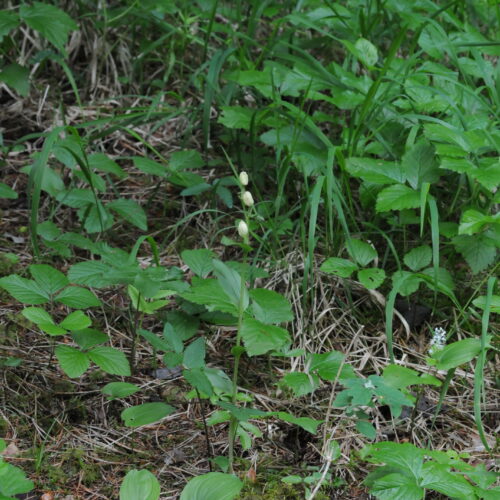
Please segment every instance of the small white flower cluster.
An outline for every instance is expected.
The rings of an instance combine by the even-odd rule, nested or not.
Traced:
[[[251,208],[254,204],[253,196],[250,191],[244,189],[249,183],[249,177],[247,172],[243,171],[239,174],[238,178],[242,188],[241,197],[242,202],[246,207]],[[244,239],[248,237],[249,231],[247,223],[243,220],[239,220],[237,227],[238,233]]]
[[[446,331],[440,327],[436,327],[434,330],[433,336],[430,342],[429,352],[431,355],[436,351],[442,350],[445,346],[446,342]]]

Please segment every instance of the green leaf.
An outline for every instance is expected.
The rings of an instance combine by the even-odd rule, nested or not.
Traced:
[[[355,425],[357,430],[366,437],[371,440],[375,440],[376,438],[377,433],[376,429],[369,421],[361,419],[358,419]]]
[[[419,190],[423,183],[434,183],[438,181],[440,176],[439,166],[435,159],[435,149],[433,145],[426,141],[419,141],[408,151],[404,155],[402,159],[402,165],[408,182],[413,189]]]
[[[183,376],[192,386],[206,395],[210,397],[213,393],[212,385],[209,379],[206,374],[202,368],[195,368],[191,369],[183,370]]]
[[[430,264],[432,257],[432,249],[427,245],[423,245],[413,249],[404,256],[404,262],[411,270],[416,272]]]
[[[378,52],[376,47],[368,40],[364,38],[360,38],[355,42],[354,47],[356,50],[355,54],[358,59],[367,67],[374,66],[378,59]]]
[[[10,31],[18,27],[19,23],[19,18],[18,14],[14,11],[8,10],[2,10],[0,13],[0,43],[4,37],[9,34]]]
[[[365,266],[377,258],[377,253],[375,249],[369,244],[365,242],[355,239],[349,239],[347,242],[347,249],[351,257],[361,266]]]
[[[256,319],[267,324],[275,324],[294,320],[290,302],[280,294],[271,290],[257,288],[250,291],[250,296],[252,300],[252,310]]]
[[[40,33],[61,52],[65,53],[64,47],[68,38],[69,32],[78,29],[77,24],[72,20],[70,16],[63,11],[47,3],[35,2],[33,5],[21,4],[19,11],[20,16],[28,26]]]
[[[384,269],[374,268],[359,270],[357,275],[359,281],[366,289],[376,289],[382,284],[385,279],[385,273]]]
[[[476,498],[475,491],[473,487],[464,477],[459,474],[449,472],[449,466],[445,464],[439,464],[431,462],[426,462],[423,467],[420,485],[425,488],[434,490],[451,498],[459,500],[468,500]]]
[[[299,397],[314,392],[319,386],[319,380],[318,376],[310,374],[298,372],[292,372],[285,375],[280,383],[284,384],[291,389],[296,397]]]
[[[68,277],[71,282],[77,284],[100,288],[111,284],[110,280],[106,277],[110,272],[112,268],[108,265],[101,261],[86,261],[74,264],[68,269]]]
[[[200,322],[198,318],[189,314],[187,314],[181,311],[171,311],[166,314],[167,324],[166,322],[165,327],[170,324],[173,330],[173,334],[182,341],[180,342],[188,340],[196,334],[198,330]],[[164,328],[163,336],[170,342],[171,331],[167,334]]]
[[[139,334],[144,338],[158,351],[163,352],[167,352],[171,350],[172,346],[167,342],[154,333],[150,331],[143,329],[139,329]]]
[[[481,352],[481,340],[477,338],[469,338],[467,339],[461,340],[448,345],[441,350],[434,353],[433,356],[436,362],[436,366],[438,370],[450,370],[470,361],[476,357]]]
[[[271,415],[274,415],[286,422],[291,423],[300,427],[312,434],[316,434],[317,430],[319,426],[323,421],[310,418],[306,417],[296,417],[286,412],[272,412]]]
[[[121,412],[121,417],[124,422],[124,425],[128,427],[137,427],[157,422],[174,412],[174,408],[172,406],[159,402],[152,403],[146,403],[141,405],[130,407]]]
[[[479,232],[486,226],[490,224],[500,224],[500,213],[493,216],[486,215],[476,210],[471,209],[465,211],[462,215],[458,231],[458,235],[472,235]]]
[[[437,386],[441,386],[441,381],[429,374],[420,374],[416,371],[400,365],[390,364],[383,371],[383,378],[388,385],[397,389],[402,389],[414,385],[423,385],[425,384]]]
[[[369,158],[358,158],[354,157],[348,159],[346,162],[346,169],[352,176],[360,178],[367,182],[375,184],[385,184],[404,183],[406,179],[403,169],[399,164],[382,160]]]
[[[90,361],[86,353],[80,351],[72,347],[64,345],[58,345],[55,350],[55,354],[60,364],[63,371],[71,378],[76,378],[81,376],[90,366]]]
[[[0,81],[2,81],[15,90],[22,96],[24,97],[28,96],[30,83],[29,77],[30,73],[28,68],[22,66],[16,63],[8,65],[0,72]]]
[[[238,496],[243,487],[243,482],[238,478],[232,475],[219,472],[211,472],[191,479],[184,488],[181,494],[180,500],[233,500]]]
[[[406,470],[412,474],[414,478],[419,478],[422,470],[425,451],[409,443],[382,442],[371,445],[363,449],[363,455],[369,462],[376,463],[384,463],[391,466]]]
[[[328,259],[321,265],[320,270],[324,272],[338,276],[342,278],[349,278],[358,268],[356,264],[346,259],[333,257]]]
[[[0,499],[3,500],[16,500],[11,496],[29,492],[34,488],[34,483],[26,478],[25,474],[21,469],[1,460],[0,461],[0,495],[4,495]]]
[[[256,112],[256,110],[239,106],[221,106],[221,110],[222,112],[217,121],[222,124],[226,127],[231,129],[235,129],[250,130],[251,123],[252,117]]]
[[[49,313],[42,308],[36,307],[29,307],[22,310],[21,314],[30,321],[36,324],[54,324],[53,320]]]
[[[119,198],[107,204],[106,207],[114,211],[121,217],[143,231],[147,231],[148,227],[146,214],[141,206],[137,202],[127,199]]]
[[[497,250],[493,241],[489,238],[482,234],[479,234],[474,236],[466,235],[462,235],[455,237],[452,241],[456,248],[463,256],[469,265],[473,273],[476,274],[484,270],[496,260]]]
[[[100,171],[113,174],[120,178],[126,177],[127,175],[119,165],[114,161],[109,158],[106,154],[100,153],[95,153],[87,156],[89,167]]]
[[[239,309],[240,305],[240,297],[241,295],[241,305],[245,311],[249,304],[249,298],[248,291],[244,283],[243,283],[241,275],[236,271],[230,268],[222,262],[213,258],[212,263],[215,274],[222,288],[233,304]]]
[[[191,302],[198,304],[205,305],[209,311],[217,311],[226,312],[236,316],[238,315],[238,309],[230,300],[217,279],[207,279],[193,278],[191,288],[183,293],[179,294],[181,297]]]
[[[203,337],[200,337],[190,344],[184,351],[183,364],[187,369],[201,368],[205,366],[205,341]]]
[[[267,325],[257,320],[251,318],[247,318],[243,322],[241,330],[241,335],[246,349],[249,356],[264,354],[272,350],[279,350],[291,340],[288,333],[285,329],[272,325]]]
[[[112,214],[104,207],[99,200],[97,204],[93,204],[88,207],[79,210],[78,213],[79,219],[84,221],[84,228],[89,234],[105,231],[113,226],[114,220]]]
[[[6,184],[2,182],[0,182],[0,198],[13,199],[17,199],[18,195],[16,191],[15,191],[10,187]],[[1,80],[1,75],[0,78]]]
[[[131,470],[126,475],[120,489],[120,500],[158,500],[161,491],[159,482],[153,474],[147,470]]]
[[[500,296],[498,295],[491,295],[490,311],[493,313],[500,314]],[[473,301],[473,305],[483,310],[485,309],[486,301],[486,296],[480,296]]]
[[[112,382],[104,386],[101,390],[103,394],[107,395],[110,400],[117,398],[124,398],[134,394],[142,389],[134,384],[123,382]]]
[[[398,293],[403,296],[407,296],[410,295],[418,290],[420,284],[423,280],[418,275],[405,271],[396,271],[392,277],[393,284],[393,288],[398,290]]]
[[[55,301],[62,303],[72,308],[85,309],[92,307],[96,307],[101,305],[100,301],[90,290],[76,286],[69,286],[63,290],[55,297]]]
[[[102,332],[94,329],[86,328],[85,329],[71,332],[71,335],[74,341],[83,349],[88,349],[97,345],[102,344],[108,341],[108,336]]]
[[[188,266],[193,273],[202,278],[205,278],[212,272],[213,268],[212,260],[215,255],[213,252],[207,249],[197,249],[193,250],[186,250],[181,253],[181,258]]]
[[[0,279],[0,287],[4,288],[11,295],[22,303],[29,304],[42,304],[49,301],[49,296],[47,292],[38,285],[35,281],[22,278],[16,274],[13,274]]]
[[[148,158],[138,157],[137,156],[132,158],[135,167],[147,174],[154,175],[162,177],[168,177],[168,170],[166,166],[158,163]]]
[[[188,169],[198,169],[204,166],[205,163],[202,158],[200,154],[197,150],[186,150],[182,151],[177,151],[173,153],[170,157],[169,161],[168,166],[173,172],[177,172],[182,171]]]
[[[126,376],[131,375],[129,363],[124,353],[116,348],[99,346],[94,348],[88,352],[88,357],[104,371],[110,374]]]
[[[67,330],[81,330],[86,328],[92,324],[92,320],[81,311],[77,310],[69,314],[59,325]]]
[[[252,408],[240,407],[226,401],[220,400],[217,404],[221,407],[227,411],[232,415],[240,422],[245,422],[249,420],[249,419],[253,419],[268,416],[271,414],[257,409]]]
[[[386,475],[381,478],[376,480],[373,486],[370,490],[370,493],[380,500],[424,500],[425,490],[416,484],[415,479],[409,477],[405,475],[396,473]]]
[[[316,372],[323,380],[334,381],[338,376],[339,380],[351,378],[355,378],[356,376],[352,367],[348,364],[344,364],[345,356],[341,352],[335,351],[318,354],[312,354],[310,359],[311,359],[309,370],[312,372]]]
[[[69,282],[65,275],[51,266],[47,265],[36,264],[28,267],[32,276],[39,286],[49,294],[53,295],[61,289],[69,284]]]
[[[377,197],[376,208],[376,212],[384,212],[396,210],[400,210],[412,208],[416,208],[420,206],[420,194],[419,192],[401,184],[397,184],[395,185],[389,186],[380,191]]]

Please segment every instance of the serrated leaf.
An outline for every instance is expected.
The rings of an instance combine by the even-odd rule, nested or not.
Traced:
[[[410,150],[405,153],[402,159],[402,165],[404,169],[407,181],[413,189],[419,189],[424,182],[432,184],[438,181],[440,176],[439,167],[435,159],[435,149],[433,145],[426,141],[420,141],[413,146]]]
[[[263,323],[270,324],[275,324],[293,320],[293,314],[290,303],[285,297],[278,293],[271,290],[258,288],[252,289],[249,293],[252,300],[252,308],[255,318]]]
[[[16,495],[30,492],[34,487],[34,483],[26,478],[25,473],[19,468],[0,459],[0,496],[1,500],[15,500],[12,495]]]
[[[28,95],[29,91],[30,82],[29,77],[30,73],[28,68],[22,66],[16,63],[12,63],[12,64],[5,66],[1,72],[0,70],[0,82],[3,82],[18,92],[21,96],[25,97]]]
[[[154,175],[162,177],[168,177],[168,171],[166,166],[162,164],[156,162],[148,158],[138,157],[137,156],[132,158],[135,167],[147,174]]]
[[[176,151],[170,156],[168,166],[171,171],[176,172],[182,171],[188,169],[198,169],[202,167],[205,163],[202,158],[200,154],[197,150],[186,150],[182,151]]]
[[[16,299],[23,303],[36,305],[45,303],[49,301],[49,294],[43,289],[33,280],[22,278],[19,275],[13,274],[0,279],[0,287],[4,288],[11,295]]]
[[[91,325],[92,322],[90,318],[83,313],[83,311],[78,310],[69,314],[59,325],[67,330],[81,330],[86,328]]]
[[[328,259],[321,265],[320,270],[324,272],[338,276],[342,278],[349,278],[358,268],[356,264],[346,259],[333,257]]]
[[[46,3],[34,2],[33,5],[23,4],[20,6],[19,13],[20,17],[29,26],[40,33],[61,52],[65,53],[64,47],[67,41],[68,36],[71,31],[78,29],[77,25],[70,16],[63,11],[52,5]]]
[[[121,417],[124,422],[124,425],[128,427],[137,427],[157,422],[174,412],[174,408],[172,406],[159,402],[153,402],[131,407],[126,409],[121,413]]]
[[[12,30],[18,27],[20,22],[17,12],[9,10],[2,10],[0,13],[0,43],[4,37]]]
[[[88,352],[89,358],[103,370],[107,373],[117,375],[128,376],[131,374],[128,360],[123,352],[111,347],[98,346]]]
[[[154,475],[147,470],[131,470],[126,475],[120,489],[120,500],[158,500],[160,493],[160,484]]]
[[[377,258],[377,253],[375,249],[369,244],[360,240],[354,239],[349,239],[346,244],[348,252],[353,259],[361,266],[365,266]]]
[[[295,396],[298,397],[311,393],[319,387],[319,377],[313,374],[309,374],[300,372],[292,372],[285,375],[282,380],[281,383],[285,385],[292,390]]]
[[[73,264],[68,271],[68,277],[71,282],[77,284],[100,288],[111,284],[107,276],[110,272],[112,268],[107,264],[101,261],[86,261]]]
[[[55,350],[55,354],[60,364],[63,371],[71,378],[76,378],[82,375],[90,366],[90,361],[86,353],[80,351],[72,347],[64,345],[58,345]]]
[[[419,276],[413,273],[406,271],[397,271],[392,275],[393,286],[395,289],[397,288],[399,294],[405,297],[417,291],[421,282],[424,281]]]
[[[37,264],[29,266],[30,273],[39,286],[49,294],[53,295],[62,288],[66,286],[69,282],[65,275],[61,272],[49,265]]]
[[[187,369],[201,368],[205,366],[205,341],[203,337],[200,337],[190,344],[184,351],[183,364]]]
[[[71,335],[74,341],[83,349],[88,349],[97,345],[102,344],[108,341],[108,336],[102,332],[98,330],[87,328],[80,330],[71,332]]]
[[[497,250],[491,239],[481,234],[475,236],[465,235],[456,236],[452,241],[456,248],[464,257],[474,274],[481,272],[494,262],[497,254]]]
[[[291,340],[287,330],[273,325],[267,325],[255,319],[248,318],[243,321],[241,331],[241,335],[248,355],[252,356],[264,354],[272,350],[280,350],[283,346]]]
[[[22,310],[21,314],[30,321],[36,324],[55,324],[50,314],[42,308],[36,307],[29,307]]]
[[[213,268],[212,260],[215,255],[211,250],[205,249],[197,249],[193,250],[186,250],[181,253],[181,257],[188,266],[193,273],[202,278],[205,278],[212,272]]]
[[[203,393],[209,397],[213,394],[212,386],[209,379],[202,368],[191,368],[183,371],[183,375],[186,380],[195,388]]]
[[[88,160],[89,167],[100,171],[113,174],[120,178],[126,177],[127,175],[124,171],[116,162],[109,158],[106,154],[100,153],[95,153],[87,156]]]
[[[500,224],[500,214],[493,216],[486,215],[476,210],[471,209],[465,211],[462,215],[459,226],[458,231],[458,235],[472,235],[481,231],[484,226],[495,223]]]
[[[135,201],[128,199],[119,198],[107,204],[106,207],[114,211],[121,217],[135,226],[146,232],[148,227],[147,222],[147,217],[142,207]]]
[[[55,298],[55,301],[62,303],[72,308],[85,309],[92,307],[96,307],[101,305],[100,301],[90,290],[75,286],[69,286],[61,291]]]
[[[217,472],[211,472],[206,474],[195,477],[188,482],[181,494],[180,500],[234,500],[239,494],[243,486],[243,482],[233,475]]]
[[[238,310],[236,306],[232,303],[217,279],[201,279],[197,278],[192,280],[192,285],[190,289],[178,295],[191,302],[198,304],[205,305],[209,311],[217,311],[226,312],[231,314],[237,316]]]
[[[402,184],[398,184],[389,186],[380,191],[377,197],[376,208],[376,212],[385,212],[389,211],[416,208],[420,206],[420,193]]]
[[[367,182],[378,184],[385,184],[404,183],[406,179],[402,166],[397,163],[377,159],[357,157],[351,157],[346,162],[346,169],[352,176],[360,178]]]
[[[358,274],[357,274],[359,282],[367,289],[375,289],[379,287],[383,283],[385,279],[385,272],[383,269],[375,268],[369,268],[358,271]]]
[[[339,380],[356,377],[353,368],[349,365],[344,363],[345,357],[341,352],[335,351],[328,352],[319,354],[312,354],[310,359],[311,359],[309,370],[312,372],[316,372],[321,378],[331,381],[335,380],[338,376]],[[340,373],[339,372],[342,365]]]
[[[355,42],[354,46],[356,50],[356,55],[361,62],[366,66],[370,67],[375,65],[378,59],[378,52],[376,47],[368,40],[364,38],[360,38]]]
[[[423,245],[413,249],[404,256],[404,262],[411,270],[416,272],[430,264],[432,257],[432,249],[427,245]]]

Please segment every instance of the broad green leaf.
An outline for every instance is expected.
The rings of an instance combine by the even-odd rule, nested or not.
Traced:
[[[205,366],[205,340],[203,337],[199,337],[186,348],[184,352],[183,364],[187,369],[201,368]]]
[[[143,231],[147,231],[148,227],[147,222],[147,217],[145,212],[139,204],[133,200],[128,199],[118,198],[107,204],[106,207],[114,211],[121,217]]]
[[[425,490],[417,484],[415,479],[399,473],[390,473],[376,480],[370,490],[370,493],[380,500],[423,500],[425,495]]]
[[[351,157],[346,162],[346,169],[352,176],[360,178],[367,182],[378,184],[387,184],[404,183],[406,179],[403,169],[398,163],[369,158],[361,158]]]
[[[200,322],[198,318],[189,314],[187,314],[181,311],[171,311],[166,314],[167,324],[171,325],[177,337],[184,341],[188,340],[196,334],[198,330]],[[164,336],[167,336],[164,329]]]
[[[74,264],[68,269],[68,278],[73,283],[99,288],[110,285],[111,284],[107,276],[111,272],[111,267],[107,264],[101,261],[86,261]]]
[[[21,310],[22,315],[32,322],[36,324],[55,324],[50,314],[42,308],[36,307],[29,307]]]
[[[71,335],[74,341],[83,349],[88,349],[97,345],[102,344],[108,341],[108,336],[102,332],[98,330],[88,328],[84,328],[86,329],[71,332]]]
[[[191,288],[188,290],[179,294],[183,298],[191,302],[198,304],[205,305],[209,311],[217,311],[226,312],[235,316],[238,316],[238,308],[232,303],[217,279],[207,279],[193,278]]]
[[[295,396],[298,397],[314,392],[319,386],[320,379],[316,375],[299,372],[292,372],[285,375],[282,380],[281,383],[285,385],[292,390]]]
[[[388,385],[397,389],[402,389],[414,385],[423,385],[425,384],[437,386],[441,386],[441,381],[429,374],[420,374],[414,370],[400,365],[390,364],[383,371],[383,378]]]
[[[114,222],[114,219],[111,213],[104,207],[100,201],[98,202],[78,211],[78,216],[80,220],[84,221],[84,229],[90,234],[101,232],[111,228]]]
[[[423,465],[423,458],[426,450],[418,448],[410,443],[380,442],[371,445],[363,449],[364,458],[373,463],[384,463],[388,465],[404,469],[409,472],[417,479],[420,477]]]
[[[471,209],[465,211],[462,215],[458,231],[458,235],[472,235],[479,232],[486,226],[490,224],[500,224],[500,213],[493,216],[486,215],[476,210]]]
[[[110,400],[117,398],[124,398],[134,394],[142,389],[134,384],[123,382],[112,382],[104,386],[101,390],[103,394],[107,395]]]
[[[219,472],[212,472],[195,477],[188,482],[181,494],[180,500],[233,500],[238,496],[243,486],[243,482],[238,478],[232,475]]]
[[[34,2],[33,5],[23,4],[20,6],[19,13],[21,18],[27,25],[41,34],[62,53],[66,53],[64,47],[67,41],[70,32],[79,28],[70,16],[63,11],[50,4],[38,2]]]
[[[250,296],[252,300],[252,310],[256,319],[267,324],[275,324],[294,320],[290,302],[282,295],[274,291],[260,288],[250,290]]]
[[[413,146],[410,150],[405,153],[402,159],[402,165],[408,182],[412,188],[418,190],[426,182],[431,184],[437,182],[440,176],[439,167],[435,159],[435,147],[426,141],[420,141]]]
[[[100,171],[113,174],[120,178],[126,177],[127,175],[119,165],[114,161],[109,158],[106,154],[100,153],[95,153],[87,156],[88,159],[89,167]]]
[[[366,437],[371,440],[375,440],[376,438],[377,433],[376,429],[370,422],[366,420],[358,419],[355,425],[357,430]]]
[[[419,484],[424,488],[433,490],[443,494],[451,498],[459,500],[469,500],[475,498],[475,492],[473,487],[464,477],[459,474],[449,472],[449,466],[444,464],[439,464],[431,462],[427,462],[423,467],[422,472],[422,478]]]
[[[13,63],[3,68],[0,72],[0,82],[3,82],[18,92],[21,96],[25,97],[28,95],[30,83],[29,78],[30,73],[28,68],[22,66],[16,63]]]
[[[13,274],[0,279],[0,287],[4,288],[11,295],[22,303],[27,304],[42,304],[49,301],[49,294],[43,289],[33,280],[22,278],[16,274]]]
[[[497,254],[497,249],[491,239],[482,234],[472,236],[470,235],[462,235],[455,237],[452,241],[456,248],[464,257],[474,274],[481,272],[494,262]]]
[[[222,124],[226,127],[231,129],[235,129],[250,130],[251,123],[252,117],[257,111],[253,109],[245,107],[239,106],[221,106],[221,110],[222,112],[217,121]]]
[[[498,295],[491,295],[490,311],[493,313],[500,314],[500,296]],[[480,296],[473,301],[473,305],[483,310],[484,310],[486,303],[486,296]]]
[[[230,268],[222,262],[213,258],[212,263],[215,274],[222,288],[233,304],[239,309],[241,299],[241,306],[245,311],[249,304],[249,297],[247,288],[240,274],[236,271]]]
[[[220,400],[217,404],[221,407],[227,411],[232,415],[240,422],[245,422],[251,419],[259,418],[271,415],[267,412],[264,412],[260,410],[252,408],[240,407],[226,401]]]
[[[332,381],[338,377],[339,380],[356,377],[353,369],[349,364],[344,364],[345,356],[340,352],[334,351],[318,354],[312,354],[310,358],[311,359],[309,369],[312,372],[316,372],[322,379]]]
[[[354,239],[349,239],[347,242],[347,249],[351,257],[361,266],[365,266],[377,258],[377,253],[375,249],[369,244],[360,240]]]
[[[279,350],[291,340],[288,333],[285,329],[272,325],[267,325],[257,320],[251,318],[247,318],[243,322],[241,330],[241,335],[248,355],[252,356],[264,354],[272,350]]]
[[[420,284],[423,280],[416,274],[405,271],[397,271],[392,275],[393,287],[395,289],[397,288],[399,294],[405,297],[410,295],[418,290]]]
[[[81,311],[77,310],[69,314],[59,325],[67,330],[81,330],[86,328],[92,324],[92,320]]]
[[[120,500],[158,500],[160,493],[160,484],[154,475],[147,470],[131,470],[126,475],[120,489]]]
[[[126,427],[137,427],[150,424],[159,421],[174,412],[174,408],[172,406],[159,402],[152,403],[146,403],[141,405],[130,407],[121,412],[121,417]]]
[[[356,264],[346,259],[333,257],[328,259],[321,265],[320,270],[324,272],[338,276],[342,278],[349,278],[358,268]]]
[[[19,23],[19,18],[18,14],[14,11],[10,10],[2,10],[0,13],[0,43],[4,37],[9,34],[10,31],[18,27]]]
[[[404,262],[411,270],[416,272],[430,264],[432,257],[432,249],[427,245],[423,245],[413,249],[404,256]]]
[[[376,289],[382,284],[385,279],[385,272],[383,269],[375,268],[369,268],[358,271],[357,275],[359,281],[365,288],[370,289]]]
[[[470,176],[476,180],[481,184],[488,190],[493,192],[497,192],[500,181],[500,159],[495,159],[486,158],[483,160],[491,160],[491,163],[472,170],[468,172]]]
[[[461,340],[448,345],[441,350],[434,353],[433,356],[436,362],[437,369],[442,370],[450,370],[470,361],[476,357],[481,352],[481,340],[477,338],[469,338],[467,339]]]
[[[18,193],[11,188],[11,187],[6,184],[2,182],[0,182],[0,198],[13,199],[17,199],[18,197]],[[1,75],[0,78],[1,80]]]
[[[389,186],[380,191],[377,197],[376,208],[376,212],[384,212],[396,210],[400,210],[412,208],[416,208],[420,206],[420,193],[402,184],[394,184],[396,185]]]
[[[286,422],[291,423],[300,427],[312,434],[316,434],[318,426],[324,421],[319,420],[315,420],[311,418],[307,417],[296,417],[286,412],[272,412],[271,415],[274,415]]]
[[[188,169],[198,169],[204,166],[205,162],[203,160],[201,154],[196,150],[186,150],[182,151],[176,151],[170,156],[168,166],[171,171],[176,172],[182,171]]]
[[[214,258],[215,254],[211,250],[205,249],[197,249],[195,250],[186,250],[181,253],[182,260],[185,262],[193,273],[202,278],[206,278],[210,273],[213,269],[212,259]]]
[[[129,363],[124,353],[116,348],[100,346],[94,348],[88,352],[89,358],[103,370],[107,373],[117,375],[127,376],[131,375]]]
[[[375,65],[378,59],[378,52],[376,47],[368,40],[364,38],[359,38],[354,45],[356,51],[355,55],[365,66],[369,67]]]
[[[183,375],[186,380],[195,388],[199,391],[210,397],[213,393],[212,386],[209,379],[202,368],[195,368],[191,369],[183,370]]]
[[[90,360],[86,353],[80,351],[72,347],[64,345],[58,345],[55,350],[55,354],[60,364],[63,371],[71,378],[76,378],[81,376],[90,366]]]
[[[72,308],[85,309],[92,307],[96,307],[101,305],[100,301],[90,290],[76,286],[69,286],[63,290],[55,297],[55,301],[62,303]]]
[[[162,177],[168,177],[168,171],[167,167],[148,158],[138,157],[137,156],[132,158],[135,167],[147,174],[154,175]]]
[[[143,329],[139,329],[139,334],[149,342],[157,351],[164,352],[171,350],[172,346],[167,342],[163,339],[154,333],[150,331]]]
[[[34,488],[34,483],[26,478],[25,473],[19,468],[9,463],[0,460],[0,495],[0,499],[5,500],[15,500],[12,495],[16,495],[29,492]]]
[[[40,264],[35,264],[30,266],[29,267],[30,273],[39,286],[49,294],[52,295],[59,291],[62,288],[69,284],[69,282],[65,275],[51,266]]]

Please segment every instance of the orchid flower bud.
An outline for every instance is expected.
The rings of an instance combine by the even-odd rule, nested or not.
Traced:
[[[239,173],[239,180],[242,186],[247,186],[249,182],[249,178],[247,172],[243,171]]]
[[[245,206],[246,205],[247,207],[251,207],[254,205],[254,201],[251,192],[247,191],[245,191],[242,196],[242,200]]]
[[[248,236],[249,232],[248,227],[245,221],[241,220],[240,220],[237,227],[238,233],[242,238],[244,238]]]

